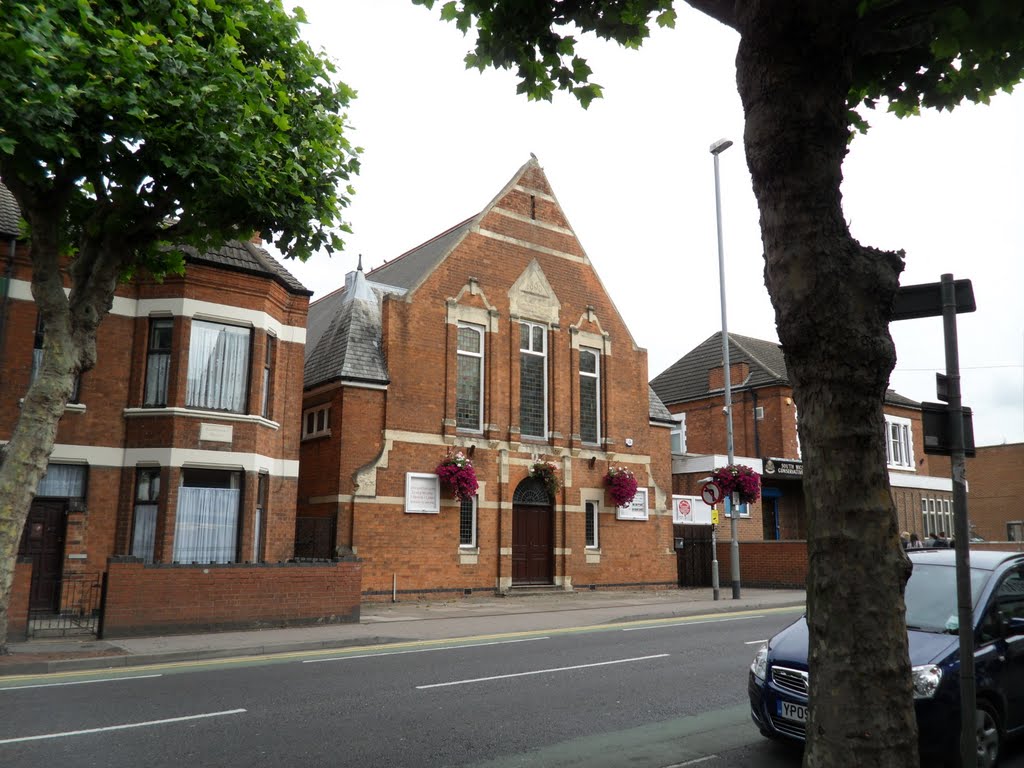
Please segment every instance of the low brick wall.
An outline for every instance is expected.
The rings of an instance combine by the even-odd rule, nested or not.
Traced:
[[[144,564],[138,558],[109,559],[103,620],[102,637],[109,638],[160,634],[173,634],[357,622],[360,616],[361,562],[355,558],[297,563],[201,565]]]
[[[807,546],[804,540],[785,541],[739,541],[740,577],[741,585],[753,587],[805,589],[808,569]],[[731,572],[730,543],[727,539],[718,541],[718,552],[720,583],[728,587]],[[1016,552],[1024,552],[1024,542],[971,542],[970,550],[998,550]]]
[[[752,587],[805,589],[808,568],[807,547],[804,540],[782,541],[739,541],[740,585]],[[726,587],[730,582],[731,564],[730,541],[720,539],[717,548],[719,564],[720,583]]]
[[[19,558],[15,565],[14,577],[8,609],[8,629],[7,640],[11,642],[23,641],[27,639],[27,627],[30,597],[32,572],[32,561],[28,558]]]

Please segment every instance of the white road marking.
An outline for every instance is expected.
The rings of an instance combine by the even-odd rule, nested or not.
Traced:
[[[216,717],[245,713],[247,709],[235,709],[231,710],[150,721],[117,725],[72,731],[6,739],[0,740],[0,744],[7,744],[59,738],[152,726]]]
[[[717,759],[718,755],[709,755],[699,758],[663,767],[666,768],[683,768],[687,766],[695,765],[713,759]]]
[[[656,629],[712,623],[720,623],[760,618],[765,617],[762,615],[755,615],[751,616],[747,616],[723,619],[712,619],[700,621],[688,621],[681,619],[672,623],[625,628],[621,631],[636,631],[650,629]]]
[[[162,677],[161,673],[148,675],[119,677],[103,679],[68,681],[64,682],[16,686],[0,688],[0,692],[7,691],[67,686],[97,683],[116,682],[127,680],[135,680]]]
[[[751,641],[747,641],[743,644],[750,645],[755,644],[759,644],[767,642],[767,639],[762,639],[760,640]]]
[[[527,642],[551,639],[547,636],[468,644],[433,647],[381,653],[355,655],[303,660],[303,663],[317,663],[331,661],[340,661],[354,659],[372,658],[384,656],[410,654],[446,650],[458,650],[458,649]]]
[[[415,686],[420,690],[481,682],[527,676],[575,670],[656,659],[666,657],[671,654],[664,653],[650,656],[638,657],[557,668],[553,668],[501,675]]]

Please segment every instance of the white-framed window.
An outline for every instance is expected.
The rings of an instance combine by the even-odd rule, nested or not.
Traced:
[[[249,379],[250,328],[193,319],[191,327],[186,396],[186,407],[245,413]]]
[[[39,497],[86,498],[87,466],[79,464],[71,464],[49,463],[46,472],[39,482],[35,495]]]
[[[478,497],[474,496],[469,499],[464,499],[460,501],[460,516],[459,520],[460,542],[460,547],[467,548],[475,548],[477,545],[477,517]]]
[[[136,469],[136,488],[131,552],[132,556],[142,558],[145,563],[154,562],[155,537],[161,481],[161,467],[141,467]]]
[[[584,502],[585,514],[585,547],[589,549],[597,549],[599,545],[598,518],[600,506],[600,502],[595,500],[588,500]]]
[[[755,420],[764,420],[764,406],[757,406],[753,408],[753,414]]]
[[[520,322],[520,431],[523,436],[547,438],[547,378],[546,327],[536,323]]]
[[[330,420],[329,416],[330,410],[330,405],[322,405],[305,410],[303,414],[302,439],[307,439],[330,434]]]
[[[200,469],[183,469],[178,498],[172,561],[183,563],[228,563],[237,561],[239,512],[241,495],[241,473],[237,471]]]
[[[742,503],[738,505],[739,512],[738,517],[741,518],[750,518],[750,505],[746,503]],[[727,505],[724,499],[722,502],[723,508],[723,515],[726,519],[731,517],[731,509],[732,507],[731,502]]]
[[[1024,541],[1024,521],[1009,521],[1006,523],[1007,535],[1007,540],[1017,542]]]
[[[674,423],[671,429],[671,452],[681,454],[686,453],[686,413],[679,413],[672,416]]]
[[[648,520],[648,488],[638,488],[631,504],[623,507],[617,507],[616,512],[616,518],[622,520]]]
[[[924,536],[934,536],[941,531],[950,536],[954,526],[952,500],[948,498],[943,499],[927,498],[921,498],[922,518],[922,528]]]
[[[600,352],[596,349],[581,347],[579,353],[580,380],[579,384],[580,418],[580,438],[585,443],[596,444],[600,443]]]
[[[172,346],[173,330],[173,318],[153,318],[150,320],[147,353],[147,362],[143,406],[151,407],[162,407],[167,405],[168,385]]]
[[[457,329],[457,367],[456,400],[456,422],[458,428],[482,432],[483,424],[484,378],[484,339],[485,329],[481,326],[459,322]]]
[[[270,418],[272,403],[271,395],[272,397],[273,368],[276,350],[276,340],[272,335],[268,334],[266,338],[266,342],[263,371],[262,386],[261,416],[265,418]]]
[[[887,466],[891,468],[904,469],[913,469],[914,465],[912,433],[910,420],[906,418],[885,415],[885,430]]]

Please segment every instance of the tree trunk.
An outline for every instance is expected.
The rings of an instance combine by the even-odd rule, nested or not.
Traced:
[[[833,766],[918,767],[917,743],[902,592],[911,567],[901,547],[886,468],[883,401],[896,353],[887,327],[902,265],[901,256],[861,246],[850,234],[842,214],[840,186],[848,136],[845,103],[850,81],[850,34],[855,12],[839,3],[805,4],[749,3],[740,22],[741,41],[737,58],[737,80],[746,115],[745,146],[759,208],[766,265],[765,275],[798,411],[808,523],[809,576],[807,593],[811,710],[804,761],[806,767]]]
[[[98,242],[84,237],[76,257],[74,283],[70,296],[65,296],[57,230],[62,218],[52,214],[53,200],[27,202],[23,196],[19,201],[32,229],[31,254],[33,268],[32,291],[39,312],[45,323],[43,360],[35,381],[24,395],[18,420],[9,441],[0,457],[0,656],[7,653],[8,614],[17,553],[25,522],[39,482],[45,473],[56,437],[58,425],[73,390],[76,376],[94,366],[96,328],[111,306],[122,254],[101,236]]]

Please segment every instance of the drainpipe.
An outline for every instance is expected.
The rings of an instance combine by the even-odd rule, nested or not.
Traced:
[[[5,359],[4,351],[6,339],[8,302],[13,271],[13,266],[16,248],[17,238],[13,235],[9,242],[9,253],[4,275],[2,280],[3,284],[2,293],[2,297],[0,297],[0,360]],[[0,365],[0,390],[3,389],[2,381],[3,371],[3,367]]]
[[[750,393],[752,398],[753,415],[754,441],[754,451],[756,458],[761,456],[759,441],[759,434],[758,421],[756,413],[758,405],[758,397],[755,389],[750,389]]]

